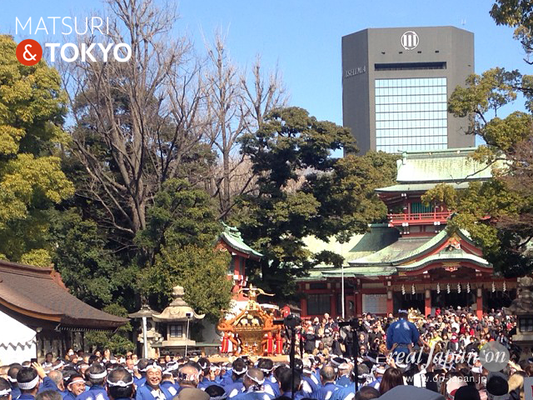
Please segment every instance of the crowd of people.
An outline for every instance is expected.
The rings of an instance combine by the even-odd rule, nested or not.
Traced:
[[[470,309],[446,309],[409,322],[406,311],[400,310],[398,318],[364,315],[357,324],[346,325],[328,315],[303,322],[288,337],[295,337],[297,355],[292,368],[286,359],[265,356],[259,359],[244,354],[228,362],[212,362],[206,357],[178,358],[168,355],[157,360],[140,359],[133,353],[113,356],[108,350],[91,354],[70,350],[62,359],[48,353],[42,364],[28,361],[0,367],[0,400],[113,400],[133,398],[137,400],[204,399],[317,399],[321,400],[382,399],[447,399],[460,400],[495,399],[524,399],[524,379],[533,375],[533,358],[520,361],[521,351],[510,341],[517,324],[515,318],[495,311],[478,319]],[[490,371],[476,355],[490,341],[507,350],[509,356],[501,371]]]

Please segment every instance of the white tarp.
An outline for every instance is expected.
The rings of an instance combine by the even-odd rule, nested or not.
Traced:
[[[0,365],[5,365],[16,362],[28,361],[32,358],[36,358],[36,331],[26,326],[20,322],[6,314],[0,311]]]

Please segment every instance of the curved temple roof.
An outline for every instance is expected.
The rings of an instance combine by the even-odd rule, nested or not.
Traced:
[[[229,246],[236,250],[253,258],[260,258],[264,256],[250,247],[246,244],[242,238],[241,234],[237,228],[233,227],[223,224],[225,229],[220,236],[221,241],[222,240]]]
[[[0,304],[13,312],[37,319],[57,323],[66,328],[95,329],[115,329],[127,323],[128,319],[115,316],[99,310],[85,303],[69,293],[61,280],[60,275],[51,268],[43,268],[8,262],[0,259]]]

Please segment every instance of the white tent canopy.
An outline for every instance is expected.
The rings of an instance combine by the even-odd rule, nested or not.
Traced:
[[[6,314],[0,311],[0,365],[5,365],[16,362],[28,361],[32,358],[36,357],[37,348],[36,347],[36,331],[26,326],[20,322]]]

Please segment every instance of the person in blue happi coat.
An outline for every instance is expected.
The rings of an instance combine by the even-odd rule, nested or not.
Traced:
[[[2,378],[0,378],[0,400],[14,400],[11,395],[12,391],[10,382],[6,379]]]
[[[257,363],[257,368],[261,370],[264,374],[265,381],[264,386],[265,391],[271,396],[275,398],[280,396],[279,384],[275,378],[272,373],[274,368],[273,361],[269,358],[260,358]]]
[[[84,392],[77,396],[76,400],[109,400],[106,389],[104,388],[105,382],[106,384],[107,372],[105,366],[99,363],[94,363],[89,367],[88,372],[89,381],[91,385],[90,389]]]
[[[320,371],[320,376],[322,385],[313,397],[319,400],[329,400],[332,396],[334,392],[340,388],[335,382],[336,375],[334,367],[330,365],[325,365]]]
[[[168,390],[161,386],[162,378],[162,370],[161,366],[154,362],[147,365],[146,370],[146,382],[138,388],[137,387],[136,400],[170,400],[174,397]]]
[[[243,379],[244,392],[234,397],[234,400],[272,400],[274,397],[270,395],[265,391],[264,386],[265,381],[264,374],[262,371],[256,368],[251,368],[247,370]]]
[[[132,374],[125,368],[120,367],[111,371],[107,379],[107,389],[110,400],[125,400],[133,398],[135,394],[135,390],[134,381]]]
[[[11,396],[13,400],[16,400],[21,394],[20,388],[18,386],[17,378],[16,378],[19,371],[22,367],[22,365],[17,363],[13,363],[15,364],[11,364],[9,369],[7,373],[7,380],[10,382],[11,386]]]
[[[242,358],[238,358],[232,362],[232,371],[231,382],[224,387],[229,399],[233,398],[244,391],[243,378],[247,371],[247,367],[245,362]]]
[[[417,328],[413,323],[408,321],[407,318],[408,312],[405,310],[399,310],[398,315],[399,319],[390,325],[387,331],[386,345],[388,350],[390,350],[393,355],[402,353],[404,355],[409,354],[413,348],[413,346],[417,344],[419,340],[419,332]]]
[[[66,383],[67,394],[63,398],[63,400],[75,400],[78,395],[85,392],[86,386],[84,378],[81,374],[75,373],[70,375]]]
[[[16,377],[21,393],[18,399],[25,400],[34,400],[39,388],[40,384],[40,380],[39,376],[37,372],[34,368],[28,367],[22,367],[18,372]]]

